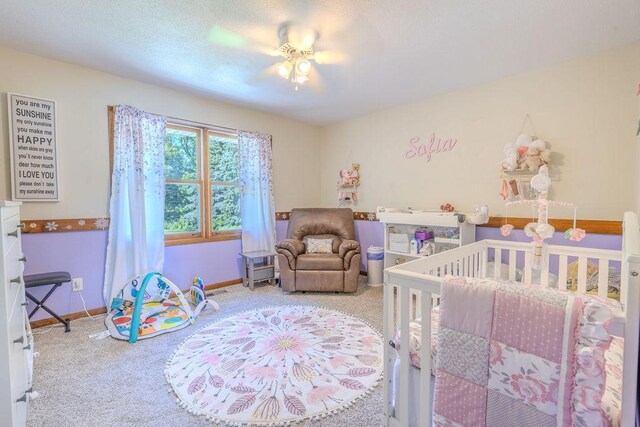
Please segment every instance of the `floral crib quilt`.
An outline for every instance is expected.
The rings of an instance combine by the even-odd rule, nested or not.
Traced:
[[[605,329],[613,316],[611,306],[596,298],[567,292],[491,279],[475,279],[463,277],[447,277],[442,285],[438,337],[433,422],[439,426],[475,426],[479,425],[506,426],[611,425],[611,420],[602,408],[606,377],[605,352],[610,347],[611,337]]]

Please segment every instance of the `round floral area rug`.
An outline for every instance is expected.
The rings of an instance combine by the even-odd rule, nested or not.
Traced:
[[[202,415],[213,421],[234,425],[274,425],[291,424],[308,419],[318,419],[338,412],[352,405],[356,400],[366,398],[381,379],[383,355],[382,340],[378,332],[363,321],[337,311],[314,306],[283,306],[265,308],[239,313],[213,323],[200,330],[183,342],[168,361],[165,375],[177,396],[180,404],[194,414]]]

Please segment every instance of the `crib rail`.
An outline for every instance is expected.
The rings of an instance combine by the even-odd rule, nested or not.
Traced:
[[[431,327],[431,311],[438,301],[442,278],[446,275],[458,275],[470,277],[494,277],[572,290],[579,293],[595,293],[603,297],[608,296],[610,278],[609,267],[621,269],[620,288],[620,300],[625,310],[619,314],[620,334],[625,337],[624,356],[624,369],[622,426],[634,426],[638,353],[640,310],[640,238],[637,215],[627,212],[624,222],[623,251],[618,251],[554,245],[547,245],[541,256],[541,270],[533,269],[533,252],[531,243],[485,240],[391,268],[385,269],[384,316],[384,339],[389,344],[394,338],[397,330],[401,331],[399,356],[400,362],[400,376],[395,409],[391,397],[392,367],[397,354],[392,347],[386,345],[384,362],[385,388],[384,392],[387,426],[409,426],[409,410],[419,410],[419,427],[430,426],[432,416],[431,397],[431,349],[430,345]],[[419,409],[408,407],[410,357],[409,353],[410,321],[422,317],[421,344],[420,397],[421,405]],[[597,280],[593,274],[595,265],[598,271]]]
[[[441,278],[446,275],[462,275],[479,278],[486,258],[485,249],[486,245],[481,241],[450,251],[444,252],[424,259],[405,264],[385,270],[384,315],[385,322],[383,334],[386,343],[391,343],[395,336],[396,330],[406,331],[400,336],[400,384],[405,386],[398,387],[397,406],[393,408],[390,389],[392,378],[391,373],[395,355],[393,349],[385,346],[384,375],[384,394],[387,425],[395,427],[405,427],[409,425],[409,373],[410,367],[409,352],[410,322],[420,316],[423,320],[421,330],[421,345],[420,396],[430,396],[421,400],[421,406],[412,410],[419,410],[420,427],[430,426],[432,410],[431,403],[431,348],[430,344],[431,330],[431,311],[437,302],[440,290]]]

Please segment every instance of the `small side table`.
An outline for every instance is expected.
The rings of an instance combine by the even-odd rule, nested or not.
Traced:
[[[275,286],[275,259],[276,253],[269,251],[251,251],[239,253],[243,259],[243,286],[248,287],[253,291],[255,282],[264,281],[268,280],[270,284]]]

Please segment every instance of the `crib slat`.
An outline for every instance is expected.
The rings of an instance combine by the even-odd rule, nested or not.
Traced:
[[[400,320],[401,339],[400,358],[400,376],[399,395],[395,405],[398,412],[395,417],[399,419],[401,425],[405,426],[408,425],[409,413],[409,401],[408,397],[409,385],[409,367],[410,369],[409,352],[410,326],[408,311],[410,294],[407,288],[399,286],[400,305],[401,311],[403,314]]]
[[[509,250],[509,280],[515,281],[516,279],[516,273],[517,257],[516,259],[517,254],[515,250]]]
[[[540,285],[543,287],[548,287],[549,285],[549,258],[548,253],[549,252],[545,251],[545,255],[543,261],[543,266],[541,270],[540,281]]]
[[[567,256],[565,255],[560,255],[559,258],[559,262],[558,285],[558,289],[567,289]]]
[[[532,254],[531,250],[529,250],[525,252],[525,260],[524,273],[523,282],[526,283],[531,283],[532,271]]]
[[[394,337],[395,331],[395,325],[394,321],[395,317],[394,313],[395,309],[394,300],[395,287],[390,284],[384,284],[383,305],[383,309],[385,321],[383,332],[384,345],[386,346]],[[394,352],[387,349],[384,361],[384,379],[385,383],[384,392],[384,408],[386,419],[393,413],[392,397],[390,392],[391,388]]]
[[[483,278],[487,277],[487,273],[488,255],[488,249],[486,245],[483,249],[482,253],[481,264],[481,269],[480,273],[482,278]]]
[[[421,305],[423,308],[423,312],[421,312],[422,323],[421,332],[421,355],[420,386],[420,393],[422,405],[420,407],[420,419],[419,426],[423,427],[427,427],[431,425],[431,420],[432,416],[431,409],[431,346],[431,303],[430,305],[431,295],[429,292],[421,291]]]
[[[588,262],[587,258],[583,257],[579,257],[578,262],[578,285],[577,289],[579,293],[586,294],[587,285],[586,280],[587,282],[587,266]]]
[[[472,277],[477,277],[478,265],[477,255],[478,254],[474,253],[471,258],[472,258]]]
[[[598,295],[602,297],[608,297],[608,287],[609,265],[609,260],[600,258],[599,262],[598,273]]]
[[[412,319],[414,319],[421,316],[421,308],[422,300],[420,295],[421,293],[420,291],[416,291],[412,289],[411,301],[414,302],[414,296],[415,298],[415,313]]]
[[[496,248],[495,251],[494,272],[493,278],[500,278],[501,273],[502,261],[502,249]]]

